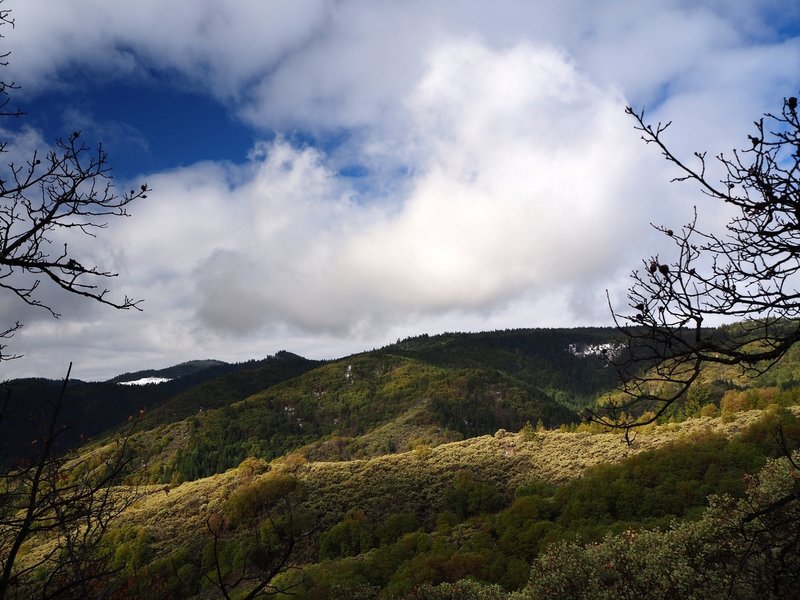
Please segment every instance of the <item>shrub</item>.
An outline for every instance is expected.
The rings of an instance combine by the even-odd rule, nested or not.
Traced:
[[[718,408],[713,404],[705,404],[700,410],[700,416],[705,417],[716,417],[719,412]]]
[[[794,465],[785,458],[769,461],[756,477],[750,477],[746,497],[738,501],[726,495],[712,498],[700,521],[676,524],[668,531],[627,531],[620,535],[608,535],[602,542],[586,545],[576,542],[555,545],[534,563],[529,584],[521,595],[525,598],[585,600],[627,598],[682,598],[703,600],[722,597],[748,599],[752,598],[775,599],[797,597],[796,583],[800,573],[800,545],[796,525],[800,516],[800,453],[794,453]]]
[[[231,522],[235,525],[263,516],[282,499],[300,492],[301,488],[299,480],[292,475],[278,471],[273,471],[261,478],[250,482],[238,488],[228,499],[225,511]]]
[[[445,505],[463,519],[473,515],[484,513],[494,512],[500,509],[504,503],[502,495],[495,487],[488,483],[479,481],[471,471],[463,470],[458,472],[451,487],[444,492],[443,500]]]

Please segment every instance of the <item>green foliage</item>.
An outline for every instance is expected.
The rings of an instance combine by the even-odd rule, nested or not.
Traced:
[[[319,547],[319,553],[321,560],[358,555],[367,551],[377,545],[374,533],[374,525],[366,520],[366,516],[360,511],[349,515],[342,521],[320,536]]]
[[[444,492],[443,499],[445,505],[462,519],[483,513],[495,512],[503,506],[504,502],[503,496],[498,489],[489,483],[479,480],[472,471],[463,470],[458,472],[452,485]]]
[[[335,525],[319,537],[319,553],[320,559],[325,560],[358,555],[364,553],[373,548],[392,544],[405,535],[421,529],[422,523],[417,515],[410,513],[400,513],[389,515],[384,521],[376,523],[368,519],[364,513],[359,511],[353,511],[346,516],[344,520]]]
[[[460,369],[486,369],[498,371],[546,392],[563,404],[572,408],[582,408],[595,399],[601,392],[612,389],[618,383],[613,369],[602,368],[606,365],[603,355],[577,356],[567,350],[571,343],[581,347],[611,343],[615,341],[617,333],[613,328],[573,328],[569,329],[519,329],[469,334],[463,333],[449,333],[433,336],[425,335],[405,340],[385,349],[390,352],[423,360],[438,366]]]
[[[797,520],[800,516],[800,478],[796,464],[791,466],[786,458],[768,463],[750,483],[746,497],[739,501],[727,496],[715,497],[699,521],[676,524],[668,532],[627,531],[620,535],[610,535],[598,544],[569,543],[553,547],[534,563],[529,584],[521,598],[575,599],[634,598],[685,598],[701,600],[723,597],[776,599],[795,597],[797,578],[800,574],[800,544],[796,532]]]
[[[280,382],[297,376],[321,364],[286,352],[280,352],[267,359],[236,364],[227,364],[216,361],[194,361],[159,371],[144,371],[135,375],[143,377],[149,374],[176,378],[158,385],[132,386],[120,385],[116,383],[122,376],[106,382],[85,382],[74,380],[68,386],[61,415],[62,422],[68,427],[60,437],[59,452],[71,448],[91,437],[126,426],[128,418],[145,409],[137,428],[141,431],[189,417],[202,408],[208,409],[232,403]],[[51,402],[60,388],[61,382],[41,379],[23,379],[7,383],[13,392],[9,397],[8,415],[18,415],[15,427],[3,427],[0,431],[4,444],[2,450],[21,457],[31,451],[30,442],[37,437],[37,430],[22,416],[47,410],[47,402]],[[6,458],[0,453],[0,467]]]
[[[466,369],[454,371],[447,378],[437,381],[427,388],[425,395],[432,399],[432,410],[441,424],[468,437],[495,432],[498,428],[517,431],[533,418],[542,429],[545,424],[554,428],[562,423],[576,422],[577,418],[572,411],[556,403],[548,394],[517,379],[513,379],[497,371],[485,369]]]
[[[621,535],[609,535],[602,543],[584,545],[576,543],[555,546],[534,564],[529,585],[522,596],[526,598],[568,599],[573,600],[585,599],[648,598],[696,598],[703,582],[696,577],[689,565],[697,557],[692,553],[694,537],[691,533],[697,526],[693,525],[681,531],[683,535],[644,531],[640,532],[628,531]]]
[[[194,555],[189,548],[182,547],[153,562],[148,567],[145,576],[149,582],[151,588],[146,590],[147,593],[129,593],[128,597],[144,597],[186,598],[196,595],[200,590],[202,579],[200,568],[200,559]]]
[[[558,586],[573,568],[599,569],[596,580],[587,575],[581,585],[605,585],[623,591],[627,571],[603,575],[613,553],[631,553],[630,567],[641,571],[636,590],[687,589],[696,582],[680,570],[704,558],[692,544],[706,533],[708,495],[728,494],[727,508],[752,499],[744,475],[756,473],[767,457],[778,453],[774,432],[779,425],[790,445],[800,442],[798,420],[779,406],[796,403],[800,388],[764,380],[753,390],[720,369],[699,382],[679,415],[712,413],[725,396],[740,399],[744,408],[772,406],[761,421],[732,438],[711,431],[721,420],[651,429],[635,442],[660,449],[634,453],[623,462],[584,469],[600,460],[618,460],[629,451],[614,436],[566,433],[571,413],[553,400],[576,405],[602,390],[603,375],[592,381],[583,367],[602,363],[565,352],[570,331],[438,336],[408,340],[390,348],[322,365],[243,399],[220,398],[184,420],[147,430],[137,440],[148,475],[163,481],[194,479],[240,466],[215,478],[153,491],[150,525],[130,524],[109,534],[107,543],[129,583],[124,592],[130,597],[190,597],[210,593],[201,584],[205,575],[214,578],[210,533],[197,525],[212,515],[223,578],[273,557],[281,542],[280,532],[291,524],[301,530],[320,527],[296,548],[297,570],[280,575],[281,581],[297,583],[296,598],[499,598],[548,597],[545,587],[526,586],[532,562],[542,568],[551,555],[567,564],[541,584]],[[572,369],[579,381],[561,390],[555,367]],[[754,416],[726,411],[728,420],[741,424]],[[694,431],[670,445],[662,441],[677,431]],[[171,526],[169,535],[159,530],[168,519],[187,522]],[[600,341],[602,331],[575,334]],[[657,575],[659,565],[668,565],[674,575]],[[295,510],[290,515],[282,501],[291,497]],[[560,422],[563,433],[543,430]],[[670,522],[683,522],[680,536]],[[440,443],[465,438],[457,444]]]
[[[146,565],[150,563],[153,558],[152,544],[152,535],[142,527],[127,526],[110,531],[105,537],[103,543],[108,550],[113,553],[112,568],[121,572],[123,576],[133,577]]]
[[[194,377],[186,380],[186,384],[194,379],[194,385],[178,393],[172,392],[170,399],[160,403],[152,410],[146,412],[142,425],[142,429],[150,429],[162,424],[174,422],[181,420],[203,411],[229,405],[280,383],[297,377],[319,366],[321,362],[307,359],[285,351],[281,351],[263,360],[246,362],[235,365],[227,365],[211,370],[219,375],[208,381]]]
[[[280,471],[273,471],[264,476],[241,486],[230,496],[225,507],[225,511],[234,526],[262,517],[280,502],[292,495],[301,494],[302,487],[296,476]]]
[[[551,539],[550,535],[557,527],[554,522],[558,515],[558,509],[552,497],[533,494],[518,497],[510,507],[500,513],[497,522],[497,532],[499,536],[499,545],[505,554],[518,557],[528,561],[532,560],[539,552],[547,541]]]
[[[402,600],[504,600],[509,598],[508,592],[498,585],[484,585],[472,580],[461,580],[454,583],[444,583],[437,585],[424,584],[414,589],[402,596]]]
[[[344,460],[409,449],[415,444],[427,444],[495,432],[501,428],[517,430],[529,419],[554,427],[562,423],[575,421],[576,416],[534,385],[494,369],[446,367],[383,352],[373,352],[322,366],[297,378],[272,387],[243,401],[214,410],[207,410],[188,419],[189,436],[181,444],[171,466],[163,471],[177,481],[191,480],[223,471],[251,455],[271,459],[308,445],[305,451],[312,460]]]
[[[389,479],[396,503],[378,504],[354,502],[356,506],[372,509],[351,514],[320,537],[325,540],[324,561],[303,571],[308,583],[299,597],[325,598],[336,585],[342,594],[352,584],[366,593],[374,588],[387,596],[413,593],[420,585],[455,582],[467,576],[511,590],[520,589],[528,579],[528,564],[557,543],[574,539],[601,541],[606,535],[630,530],[640,532],[647,528],[666,529],[674,518],[698,519],[711,493],[744,494],[743,474],[756,472],[763,463],[766,450],[774,455],[778,450],[774,440],[774,428],[780,424],[792,444],[800,440],[800,433],[795,428],[796,419],[788,413],[776,411],[731,440],[719,434],[699,433],[656,450],[633,455],[622,463],[589,469],[582,478],[556,486],[537,479],[517,488],[515,498],[509,503],[507,494],[478,467],[459,469],[446,486],[439,487],[436,495],[443,510],[420,521],[427,528],[391,541],[378,535],[382,522],[395,506],[404,506],[403,479]],[[381,494],[378,487],[390,471],[379,469],[353,483],[367,496]],[[443,459],[435,449],[425,461],[408,459],[419,468],[430,469]],[[435,479],[427,478],[425,488],[433,487]],[[406,474],[412,484],[419,475]]]
[[[418,530],[422,527],[422,523],[418,516],[412,513],[397,513],[388,516],[383,522],[379,524],[376,531],[376,535],[378,542],[381,546],[393,543],[405,534],[414,532]]]

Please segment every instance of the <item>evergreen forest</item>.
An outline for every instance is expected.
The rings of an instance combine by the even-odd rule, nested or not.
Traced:
[[[408,338],[387,347],[331,361],[311,361],[287,352],[239,365],[200,360],[166,370],[131,373],[103,383],[68,382],[59,423],[70,426],[60,446],[56,492],[103,475],[115,450],[124,447],[125,459],[108,492],[107,520],[82,562],[95,570],[84,582],[89,594],[114,598],[421,598],[442,599],[791,597],[797,571],[798,447],[800,440],[800,355],[794,349],[759,377],[746,376],[738,367],[707,365],[681,401],[626,442],[621,432],[580,418],[584,408],[601,406],[618,394],[617,374],[606,355],[620,346],[614,328],[516,330]],[[84,523],[69,531],[45,528],[29,537],[20,549],[6,598],[47,597],[74,574],[57,570],[75,532],[93,529]],[[9,415],[21,415],[4,429],[4,459],[37,452],[30,442],[37,426],[35,402],[57,396],[59,381],[21,380],[9,383]],[[153,375],[170,381],[145,385],[120,384]]]

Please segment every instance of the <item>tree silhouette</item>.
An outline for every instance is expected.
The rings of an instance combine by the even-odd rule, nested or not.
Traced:
[[[131,432],[124,433],[110,452],[86,458],[59,447],[63,434],[68,428],[61,419],[69,370],[58,397],[46,401],[46,408],[37,421],[39,434],[21,458],[17,448],[4,448],[2,429],[11,426],[8,417],[13,407],[13,388],[6,385],[0,406],[0,599],[12,597],[69,598],[101,597],[109,588],[108,584],[115,572],[101,543],[108,526],[137,496],[135,489],[125,491],[112,487],[120,482],[131,455],[127,443]],[[117,274],[94,264],[90,258],[73,250],[76,240],[95,237],[97,231],[106,227],[108,218],[128,216],[127,206],[148,193],[147,184],[119,195],[114,191],[107,156],[101,147],[93,149],[84,143],[78,130],[56,141],[52,148],[34,152],[20,162],[15,158],[0,170],[0,288],[29,305],[39,307],[58,317],[53,305],[42,299],[40,285],[44,280],[66,292],[123,310],[137,308],[139,302],[126,296],[121,300],[112,299],[104,283]],[[19,118],[24,112],[11,106],[11,93],[19,87],[13,82],[0,81],[0,116]],[[0,341],[5,341],[22,327],[17,321],[0,329]],[[0,8],[0,26],[15,26],[10,9]],[[43,546],[20,561],[27,543],[37,541]],[[0,141],[0,152],[15,155],[18,150],[7,141]],[[0,345],[0,362],[18,357],[6,351],[6,342]],[[9,53],[0,54],[0,66],[5,66]]]
[[[645,142],[656,146],[665,158],[681,171],[672,181],[696,183],[705,196],[735,211],[722,234],[699,229],[696,209],[693,220],[676,232],[664,226],[655,227],[675,244],[675,256],[668,260],[656,255],[643,261],[643,268],[632,272],[633,283],[628,292],[628,312],[612,311],[626,350],[615,363],[624,379],[620,395],[601,410],[589,411],[590,420],[626,430],[653,422],[674,404],[682,399],[706,363],[737,365],[749,374],[765,372],[800,339],[800,186],[800,126],[797,97],[785,98],[780,113],[767,113],[755,123],[747,147],[707,162],[706,153],[695,152],[692,162],[685,162],[669,149],[663,137],[670,123],[647,124],[643,113],[627,108]],[[736,324],[711,330],[705,324],[716,318],[736,319]]]
[[[95,264],[90,259],[76,255],[69,244],[83,236],[95,237],[97,231],[106,227],[108,217],[128,217],[127,206],[135,200],[146,197],[147,184],[118,195],[114,189],[107,155],[101,146],[94,149],[85,144],[79,131],[74,131],[65,139],[56,140],[54,147],[42,151],[36,150],[22,162],[12,162],[0,169],[0,287],[30,305],[44,308],[57,318],[58,313],[39,296],[38,290],[42,281],[48,281],[66,292],[91,299],[118,309],[138,308],[140,301],[125,297],[120,300],[111,298],[104,282],[118,275]],[[14,82],[0,81],[0,116],[19,118],[25,114],[20,110],[11,108],[10,93],[20,87]],[[9,9],[0,9],[0,25],[15,26]],[[0,331],[0,338],[9,338],[22,326],[17,322]],[[0,153],[9,153],[9,141],[0,141]],[[15,356],[4,353],[5,345],[0,347],[0,361]],[[0,55],[0,66],[6,66],[9,53]]]
[[[60,417],[69,376],[69,370],[57,397],[48,403],[49,418],[41,435],[35,442],[38,451],[32,459],[18,461],[0,475],[0,598],[100,598],[110,591],[120,569],[112,566],[113,550],[102,546],[103,537],[114,520],[140,496],[136,487],[114,487],[121,483],[132,458],[128,443],[136,420],[132,417],[128,427],[113,444],[100,451],[100,455],[87,458],[73,452],[57,452],[59,437],[69,428],[61,424]],[[41,550],[30,553],[21,562],[23,543],[37,541]]]

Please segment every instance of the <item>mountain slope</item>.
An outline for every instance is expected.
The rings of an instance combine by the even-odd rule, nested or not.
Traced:
[[[105,382],[86,382],[71,379],[67,385],[59,417],[59,424],[65,428],[59,439],[58,452],[71,448],[84,439],[91,438],[125,425],[129,417],[144,411],[141,427],[182,419],[196,412],[200,406],[217,406],[237,401],[279,382],[305,372],[320,364],[286,352],[280,352],[263,360],[232,364],[215,361],[195,361],[160,370],[151,370],[123,375]],[[7,382],[8,406],[3,415],[0,452],[8,456],[22,457],[37,449],[30,444],[45,427],[62,387],[62,382],[42,379],[24,379]],[[170,381],[154,385],[120,385],[119,382],[150,376],[171,376]],[[0,454],[0,465],[5,459]]]
[[[597,397],[599,391],[611,389],[618,383],[615,371],[606,367],[605,357],[601,350],[603,346],[613,346],[618,339],[615,328],[555,328],[551,329],[521,329],[475,333],[449,333],[432,336],[425,335],[407,339],[386,347],[385,351],[422,360],[431,364],[445,367],[468,368],[474,367],[498,370],[539,388],[564,405],[574,408],[586,406]]]
[[[299,598],[328,598],[334,582],[350,585],[377,584],[399,592],[412,582],[452,580],[471,574],[512,586],[524,586],[531,558],[545,545],[578,530],[595,538],[610,530],[610,502],[629,505],[646,516],[648,509],[627,497],[641,486],[675,500],[688,492],[691,479],[727,485],[730,477],[719,479],[720,469],[757,469],[762,462],[749,462],[750,453],[772,434],[769,422],[752,429],[764,413],[755,410],[725,419],[698,419],[649,429],[640,436],[635,447],[626,446],[619,434],[550,432],[502,433],[362,460],[310,463],[295,455],[267,463],[251,459],[224,473],[174,486],[154,486],[120,523],[146,542],[146,556],[161,557],[165,577],[175,579],[168,569],[172,561],[198,576],[203,572],[200,548],[209,546],[205,519],[223,516],[229,521],[229,539],[245,545],[249,539],[245,524],[236,514],[260,488],[266,490],[281,477],[297,478],[304,491],[296,516],[313,515],[317,532],[298,549],[297,559],[306,564]],[[656,514],[671,515],[680,505],[655,503]],[[703,469],[696,475],[679,471],[694,462]],[[634,460],[642,452],[657,452],[644,460]],[[791,428],[793,437],[798,433],[795,416]],[[498,568],[487,570],[490,556]],[[702,505],[706,498],[698,497],[692,506]],[[439,565],[440,571],[432,571],[423,565]],[[455,556],[466,562],[456,569]],[[175,548],[196,548],[189,553]],[[387,523],[398,529],[390,534]]]
[[[407,450],[410,445],[439,443],[494,432],[502,428],[517,430],[530,421],[553,426],[577,421],[577,415],[535,386],[494,369],[477,367],[459,368],[432,365],[421,360],[392,354],[388,351],[376,351],[326,364],[239,401],[213,410],[199,410],[181,423],[154,429],[141,436],[139,443],[151,451],[149,461],[160,464],[159,480],[189,480],[219,472],[236,465],[249,455],[269,459],[312,445],[310,451],[316,458],[337,460]]]
[[[674,421],[639,429],[630,447],[618,433],[604,433],[598,424],[576,426],[572,406],[580,406],[606,393],[615,375],[599,351],[614,347],[612,330],[528,330],[483,334],[450,334],[406,340],[378,350],[320,364],[286,353],[193,387],[165,400],[145,414],[127,445],[136,455],[126,474],[131,494],[145,493],[109,531],[107,542],[125,582],[121,597],[211,597],[208,573],[235,573],[248,566],[242,559],[272,552],[282,539],[276,532],[287,524],[310,533],[299,540],[291,559],[301,570],[284,575],[301,599],[405,597],[415,585],[472,578],[511,590],[522,588],[529,579],[531,564],[555,542],[576,538],[597,543],[608,533],[666,527],[674,519],[692,520],[700,515],[711,492],[743,496],[750,475],[781,450],[774,433],[779,430],[790,447],[800,443],[799,388],[800,353],[791,353],[768,373],[751,381],[732,368],[713,366],[702,373],[684,408],[669,415]],[[119,447],[112,436],[84,447],[78,466],[102,466],[102,453]],[[47,542],[27,548],[31,558]],[[688,414],[721,415],[684,420]],[[283,500],[289,497],[293,507],[287,514]],[[215,547],[221,564],[213,565]]]

